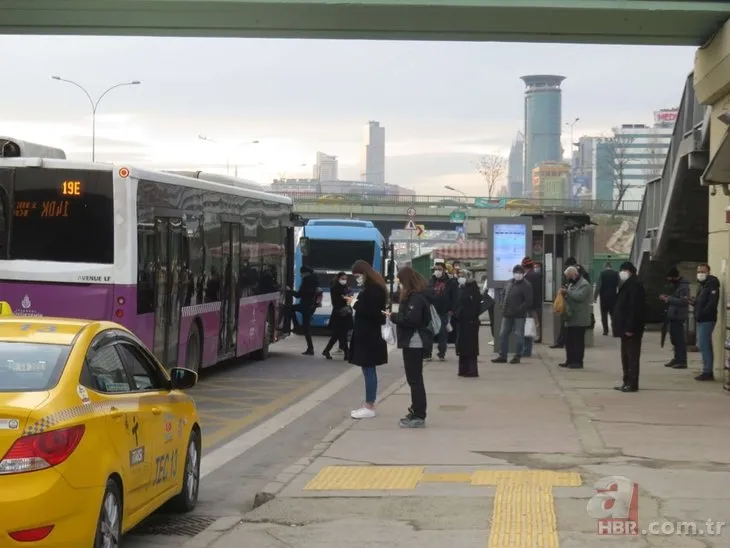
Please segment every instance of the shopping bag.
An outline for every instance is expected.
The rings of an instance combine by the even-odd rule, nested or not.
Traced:
[[[430,317],[429,328],[433,335],[439,335],[442,326],[440,317],[436,309],[433,305],[430,305]]]
[[[453,331],[453,327],[451,323],[451,318],[447,319],[446,330],[449,334],[450,333]]]
[[[537,333],[536,324],[534,318],[528,317],[525,322],[524,335],[525,338],[529,338],[533,339],[537,338]]]
[[[389,345],[396,345],[397,341],[396,328],[392,321],[388,318],[386,318],[386,322],[381,328],[381,334],[384,341]]]
[[[556,315],[562,315],[565,313],[566,305],[565,300],[562,293],[558,293],[555,297],[553,304],[553,310]]]

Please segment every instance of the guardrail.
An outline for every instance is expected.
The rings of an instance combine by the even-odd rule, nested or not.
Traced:
[[[296,203],[327,205],[360,205],[403,206],[405,215],[409,207],[424,207],[463,208],[489,210],[510,209],[528,211],[571,211],[626,214],[638,215],[643,201],[623,201],[617,210],[612,200],[568,200],[521,198],[497,198],[409,195],[393,195],[360,193],[342,194],[323,194],[300,192],[274,191],[272,192],[290,197]]]

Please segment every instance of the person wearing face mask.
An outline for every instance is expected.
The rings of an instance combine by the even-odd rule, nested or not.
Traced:
[[[301,279],[301,283],[298,291],[293,291],[292,294],[295,298],[299,298],[299,302],[292,306],[292,320],[297,327],[297,319],[296,312],[301,313],[302,321],[301,325],[307,346],[303,355],[314,356],[314,348],[311,333],[311,321],[317,305],[317,295],[318,285],[317,278],[312,268],[305,266],[300,267]],[[291,289],[287,287],[287,290]]]
[[[639,388],[639,376],[641,347],[645,324],[646,295],[644,287],[636,275],[636,269],[631,262],[623,262],[620,267],[618,275],[620,283],[613,311],[613,319],[612,326],[615,334],[620,337],[621,345],[621,358],[623,373],[622,384],[614,389],[623,392],[637,392]]]
[[[565,341],[566,361],[558,365],[562,367],[573,369],[583,369],[584,365],[585,343],[585,330],[590,327],[592,322],[592,313],[593,297],[591,284],[582,276],[576,266],[569,266],[564,272],[565,277],[569,280],[568,286],[560,289],[565,301],[566,306],[565,321]]]
[[[697,342],[701,353],[703,365],[701,374],[694,378],[698,381],[709,381],[714,380],[713,366],[714,360],[714,355],[712,341],[712,336],[717,322],[720,285],[718,278],[710,274],[710,266],[704,262],[697,267],[697,278],[699,285],[696,297],[693,301],[697,327]]]
[[[476,282],[468,271],[461,270],[459,279],[460,287],[458,298],[458,304],[455,314],[458,320],[458,330],[456,348],[459,359],[458,376],[463,377],[479,377],[478,370],[480,314],[481,293]]]
[[[533,319],[538,337],[525,337],[525,343],[523,357],[530,358],[532,355],[534,342],[539,339],[541,310],[543,298],[542,291],[542,279],[540,273],[535,268],[535,264],[530,257],[525,257],[522,262],[522,265],[525,269],[525,278],[531,285],[533,292],[533,296],[532,305],[527,315]]]
[[[494,363],[507,363],[510,335],[514,333],[516,344],[516,352],[510,364],[519,364],[524,351],[524,335],[525,321],[532,305],[533,291],[529,282],[524,279],[525,268],[518,264],[513,267],[513,279],[508,282],[502,303],[502,317],[499,342],[499,356],[491,360]]]
[[[576,258],[571,256],[566,259],[564,265],[566,267],[574,266],[578,271],[581,278],[591,283],[589,274],[582,265],[577,262]],[[554,344],[549,347],[553,349],[564,348],[565,344],[565,323],[564,319],[561,323],[561,327],[557,338]],[[567,288],[572,282],[563,275],[563,286]]]
[[[361,289],[356,301],[354,296],[346,297],[347,302],[354,310],[354,323],[349,355],[349,362],[362,368],[365,385],[365,403],[359,408],[351,411],[351,417],[355,419],[375,418],[375,405],[378,383],[376,368],[388,362],[388,353],[387,344],[382,336],[381,326],[385,324],[385,311],[387,304],[387,288],[385,280],[370,264],[363,260],[358,260],[353,264],[352,271],[358,285]]]
[[[667,277],[669,288],[668,293],[660,295],[659,299],[667,305],[666,315],[669,325],[670,340],[674,350],[674,358],[666,363],[664,367],[670,367],[676,369],[687,369],[687,351],[684,326],[689,314],[690,286],[688,280],[681,276],[677,268],[673,267],[668,270]]]
[[[353,311],[346,299],[351,293],[348,287],[348,278],[346,272],[339,272],[333,279],[330,289],[330,293],[332,305],[332,311],[328,325],[332,332],[332,334],[322,354],[328,360],[332,359],[330,352],[335,343],[339,342],[340,348],[342,348],[347,360],[348,346],[348,333],[353,327]]]
[[[424,356],[427,361],[432,360],[433,345],[437,343],[438,356],[439,360],[444,361],[446,356],[448,337],[447,325],[449,321],[453,317],[453,313],[456,307],[456,303],[458,288],[457,280],[449,278],[443,263],[435,263],[432,277],[428,287],[424,294],[431,305],[433,305],[439,315],[441,322],[441,329],[435,337],[424,344]]]

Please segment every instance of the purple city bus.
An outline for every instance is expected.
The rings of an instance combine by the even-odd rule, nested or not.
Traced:
[[[285,197],[267,193],[236,179],[198,173],[193,177],[171,172],[156,172],[106,164],[84,164],[56,158],[0,157],[0,299],[9,302],[16,315],[55,316],[117,321],[135,333],[167,367],[182,366],[197,370],[238,356],[253,355],[259,359],[268,358],[269,345],[287,335],[290,327],[285,319],[286,287],[293,284],[293,226],[292,201]]]

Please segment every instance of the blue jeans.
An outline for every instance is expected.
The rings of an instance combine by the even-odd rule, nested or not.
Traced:
[[[374,367],[362,367],[362,369],[365,381],[365,401],[369,404],[374,404],[376,400],[377,394],[378,382],[376,368]]]
[[[524,342],[525,318],[517,318],[503,317],[502,319],[499,343],[499,357],[506,358],[508,354],[510,336],[513,332],[515,336],[516,348],[515,357],[521,357],[524,353]]]
[[[714,355],[712,341],[712,335],[717,322],[712,321],[710,322],[698,322],[696,326],[697,332],[697,342],[701,353],[703,364],[702,372],[706,374],[713,374],[713,369]]]
[[[523,352],[522,356],[527,357],[532,357],[534,339],[532,338],[525,337],[524,340],[524,345]]]
[[[448,314],[441,314],[439,315],[441,322],[441,331],[434,337],[434,341],[430,342],[425,350],[424,354],[427,358],[432,356],[434,342],[437,342],[438,354],[441,357],[445,356],[447,350],[448,336],[449,334],[446,329],[447,323],[450,317]]]

